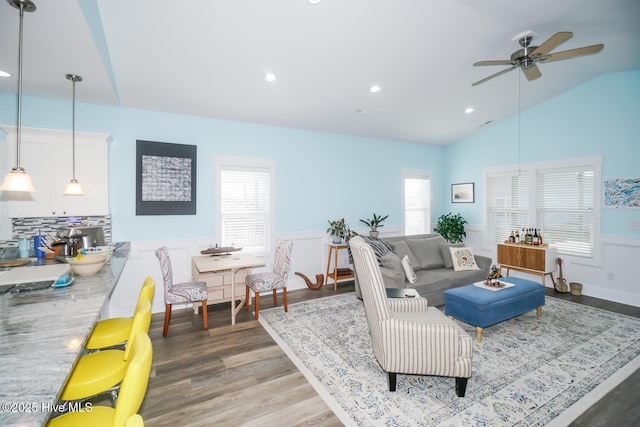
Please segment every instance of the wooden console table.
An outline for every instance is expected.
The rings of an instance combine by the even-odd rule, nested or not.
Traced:
[[[339,250],[348,248],[347,244],[337,244],[329,243],[329,249],[328,260],[326,274],[325,285],[327,285],[329,281],[329,277],[333,279],[334,291],[337,290],[337,284],[338,280],[349,279],[354,278],[353,270],[347,268],[343,269],[338,269],[338,258]],[[332,254],[334,254],[334,258],[333,269],[330,275],[330,270],[332,258]]]
[[[556,284],[552,273],[557,269],[557,248],[545,245],[541,246],[517,244],[497,244],[497,260],[500,267],[500,274],[502,274],[502,268],[506,269],[506,277],[511,270],[519,271],[531,274],[540,275],[542,279],[542,284],[545,285],[545,275],[551,275],[552,284]]]

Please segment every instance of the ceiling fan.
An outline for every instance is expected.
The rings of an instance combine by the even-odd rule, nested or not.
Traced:
[[[529,31],[521,36],[518,41],[522,48],[512,54],[510,60],[498,60],[480,61],[473,64],[475,66],[498,65],[507,65],[509,67],[472,84],[473,87],[508,72],[516,68],[521,68],[527,80],[531,81],[540,77],[541,73],[537,65],[538,62],[548,62],[567,59],[579,56],[598,53],[604,48],[604,44],[600,44],[578,48],[568,50],[554,53],[549,53],[558,46],[574,36],[572,32],[559,32],[555,34],[539,46],[530,46],[533,37]]]

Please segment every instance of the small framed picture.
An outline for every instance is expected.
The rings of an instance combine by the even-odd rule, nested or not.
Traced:
[[[451,203],[474,203],[474,183],[461,183],[457,184],[451,184]]]

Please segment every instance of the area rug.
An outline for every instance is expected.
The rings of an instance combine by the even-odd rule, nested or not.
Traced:
[[[398,375],[397,392],[388,392],[387,374],[380,368],[373,354],[363,305],[353,292],[291,305],[287,314],[280,308],[260,311],[260,322],[296,365],[345,425],[372,426],[523,426],[566,425],[611,389],[640,367],[640,319],[547,297],[541,318],[537,318],[534,311],[484,329],[482,342],[477,343],[473,326],[458,322],[473,338],[473,376],[469,379],[465,398],[456,397],[453,378],[424,376]]]

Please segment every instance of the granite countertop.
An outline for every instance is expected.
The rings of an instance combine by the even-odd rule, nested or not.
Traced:
[[[78,356],[82,351],[86,339],[103,308],[107,304],[111,294],[126,264],[130,248],[129,243],[125,243],[114,252],[110,264],[106,264],[96,275],[83,277],[77,276],[71,286],[64,288],[49,288],[42,290],[0,295],[0,426],[40,426],[45,423]]]

